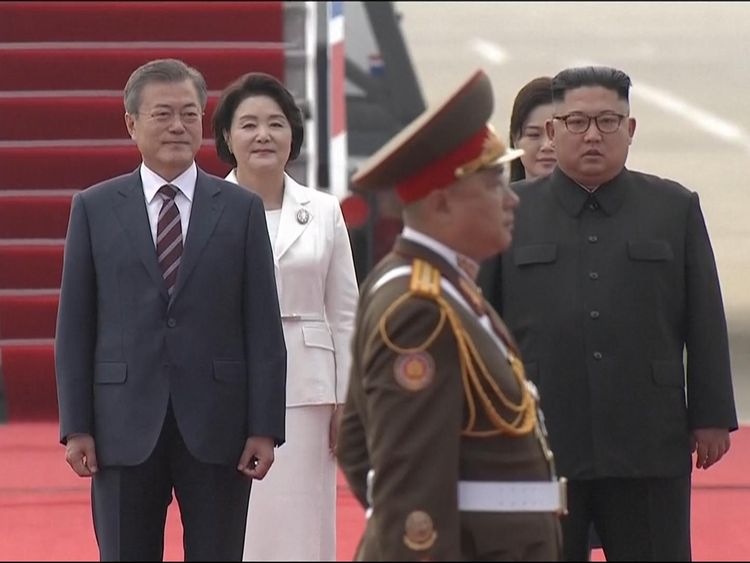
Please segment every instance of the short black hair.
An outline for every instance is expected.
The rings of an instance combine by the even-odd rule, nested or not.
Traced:
[[[622,71],[611,67],[599,66],[588,66],[564,69],[555,76],[552,81],[552,96],[555,101],[563,101],[566,91],[586,86],[599,86],[617,92],[619,98],[629,102],[629,89],[631,85],[631,78]]]
[[[513,104],[510,120],[509,142],[511,148],[515,148],[514,137],[522,137],[522,129],[530,114],[539,106],[553,104],[552,91],[552,78],[548,76],[543,76],[532,79],[519,90]],[[525,171],[521,159],[516,159],[510,162],[510,181],[525,179]]]
[[[293,160],[298,157],[304,140],[304,130],[302,113],[291,94],[278,79],[271,75],[259,72],[250,72],[241,76],[223,90],[212,117],[212,123],[217,153],[222,160],[236,167],[238,162],[230,150],[224,135],[229,132],[233,118],[238,106],[246,99],[253,96],[267,96],[274,100],[280,107],[291,127],[292,139],[289,160]]]

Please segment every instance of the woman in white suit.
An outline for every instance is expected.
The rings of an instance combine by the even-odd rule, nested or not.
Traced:
[[[226,178],[259,194],[264,202],[273,255],[288,360],[286,396],[286,443],[277,450],[273,468],[262,482],[253,483],[250,499],[243,560],[335,560],[336,463],[335,458],[336,436],[342,405],[345,401],[350,362],[350,345],[358,292],[350,243],[337,197],[299,185],[285,171],[286,163],[299,155],[304,133],[301,113],[290,93],[275,77],[262,73],[244,74],[224,90],[212,118],[218,156],[235,167]]]

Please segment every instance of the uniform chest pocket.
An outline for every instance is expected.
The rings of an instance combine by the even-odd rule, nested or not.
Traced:
[[[538,264],[552,263],[556,261],[557,255],[557,245],[553,243],[539,244],[522,246],[518,247],[513,250],[513,261],[516,266],[524,266]]]
[[[662,240],[650,240],[646,241],[628,241],[628,256],[633,260],[658,262],[661,261],[671,261],[675,258],[669,242]]]

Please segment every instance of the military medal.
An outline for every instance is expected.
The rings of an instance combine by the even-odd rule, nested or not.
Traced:
[[[299,223],[303,225],[307,223],[308,222],[310,217],[310,213],[307,210],[303,208],[304,209],[299,209],[296,215],[296,218]]]

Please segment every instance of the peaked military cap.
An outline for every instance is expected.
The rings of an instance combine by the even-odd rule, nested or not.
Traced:
[[[488,122],[494,108],[494,100],[491,82],[483,70],[477,70],[458,88],[440,104],[426,110],[367,160],[352,178],[353,185],[363,190],[374,191],[395,188],[400,199],[405,203],[417,201],[425,197],[434,190],[442,188],[462,177],[480,170],[513,160],[523,154],[522,150],[509,151]]]

